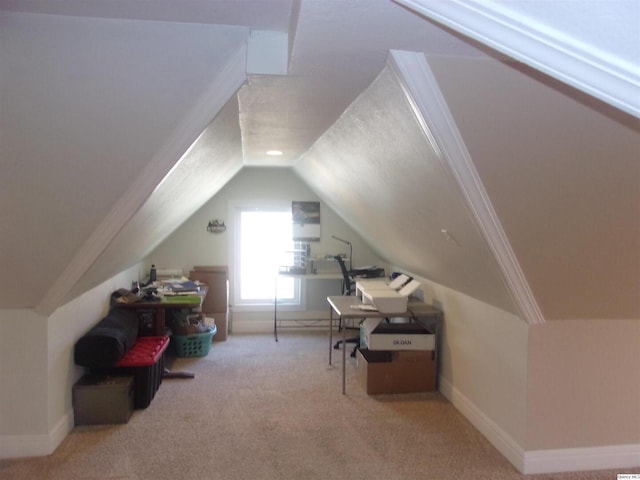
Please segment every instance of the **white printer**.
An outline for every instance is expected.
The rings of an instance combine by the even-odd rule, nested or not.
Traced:
[[[390,282],[383,278],[367,279],[357,280],[355,287],[355,295],[362,298],[362,290],[369,289],[369,290],[378,289],[387,289],[398,290],[411,280],[411,278],[405,274],[400,274]]]
[[[399,289],[392,288],[393,282],[389,284],[384,284],[380,282],[373,282],[365,284],[360,284],[360,287],[356,286],[356,294],[361,293],[363,303],[372,305],[381,313],[404,313],[407,309],[408,297],[419,288],[421,284],[415,280],[411,280]]]

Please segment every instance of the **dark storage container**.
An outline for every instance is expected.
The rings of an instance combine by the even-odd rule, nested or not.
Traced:
[[[134,407],[134,380],[132,375],[115,375],[92,374],[83,376],[74,386],[73,393],[74,419],[75,425],[110,424],[127,423],[132,414]]]
[[[138,337],[135,345],[114,367],[100,373],[133,375],[134,381],[134,404],[136,409],[144,409],[150,404],[163,379],[164,369],[164,353],[169,343],[169,337],[163,336]]]

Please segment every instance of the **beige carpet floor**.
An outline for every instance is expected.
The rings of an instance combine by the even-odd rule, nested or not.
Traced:
[[[176,359],[172,369],[195,372],[195,379],[165,379],[147,410],[136,410],[128,423],[120,425],[76,427],[53,454],[46,457],[0,461],[0,478],[16,480],[28,479],[61,480],[87,479],[168,480],[339,479],[362,480],[461,479],[616,479],[616,471],[606,471],[523,476],[439,393],[367,396],[357,383],[355,375],[355,359],[348,358],[347,395],[341,394],[341,369],[338,355],[333,367],[328,366],[328,335],[321,332],[288,330],[280,332],[280,341],[276,343],[271,335],[233,335],[225,342],[215,342],[206,357]]]

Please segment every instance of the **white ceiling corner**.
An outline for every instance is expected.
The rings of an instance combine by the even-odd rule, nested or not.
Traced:
[[[247,50],[247,66],[246,70],[248,75],[256,74],[269,75],[285,75],[288,73],[289,49],[288,34],[281,32],[258,30],[251,30],[248,41]]]
[[[637,63],[640,58],[640,9],[638,2],[634,0],[619,0],[615,2],[565,2],[566,6],[554,4],[554,14],[563,10],[569,20],[588,7],[590,22],[581,28],[575,28],[570,36],[551,26],[546,16],[543,22],[536,20],[545,10],[528,8],[535,2],[516,2],[521,11],[517,15],[511,8],[511,2],[499,2],[483,0],[393,0],[488,46],[593,96],[636,117],[640,117],[640,70]],[[601,51],[598,33],[594,31],[600,18],[607,18],[607,13],[616,3],[623,6],[622,14],[615,16],[615,26],[610,21],[601,23],[600,28],[617,29],[617,34],[627,40],[614,43],[615,50]],[[536,2],[545,6],[547,2]],[[567,28],[562,24],[557,27]]]

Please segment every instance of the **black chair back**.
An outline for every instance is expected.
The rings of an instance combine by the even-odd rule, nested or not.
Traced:
[[[343,259],[341,256],[336,255],[334,258],[338,263],[340,267],[343,276],[342,295],[347,296],[352,295],[353,291],[354,283],[347,269]]]

